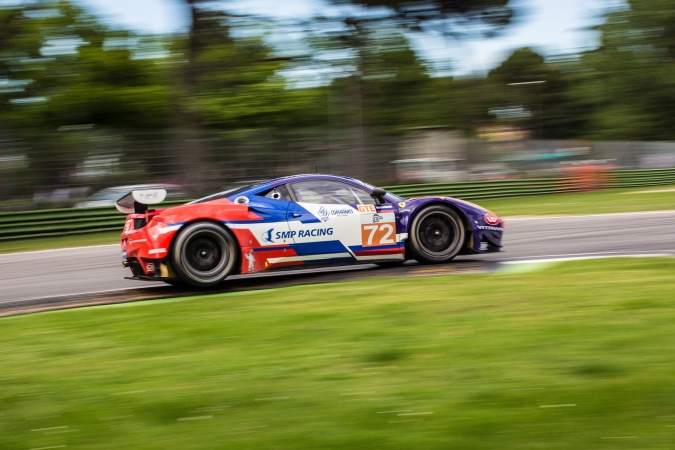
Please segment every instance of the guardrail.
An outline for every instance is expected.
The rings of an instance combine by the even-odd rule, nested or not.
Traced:
[[[437,196],[451,196],[469,200],[516,197],[581,191],[602,188],[621,188],[675,184],[675,168],[669,169],[627,170],[608,172],[600,172],[561,178],[525,179],[453,183],[442,183],[390,186],[385,189],[406,198],[432,195]],[[4,213],[0,213],[0,242],[33,238],[52,237],[111,231],[121,231],[126,217],[113,207],[100,208],[78,209],[72,208]],[[157,205],[158,209],[178,203],[175,202]]]
[[[126,216],[118,211],[113,206],[81,209],[73,208],[28,211],[5,213],[0,213],[0,242],[5,241],[47,237],[54,237],[113,231],[121,232]],[[183,202],[167,202],[156,206],[159,208],[166,207],[182,203]]]
[[[516,197],[578,191],[578,184],[574,179],[552,178],[545,179],[524,179],[489,181],[474,182],[444,183],[392,186],[385,189],[402,197],[407,198],[426,196],[450,196],[468,200],[476,200],[490,198]]]
[[[652,169],[626,170],[616,171],[614,174],[614,182],[610,187],[623,188],[649,186],[675,184],[675,168],[670,168],[668,169]]]

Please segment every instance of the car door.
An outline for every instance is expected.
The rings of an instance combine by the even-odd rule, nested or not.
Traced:
[[[283,185],[265,192],[248,197],[242,196],[230,197],[233,202],[248,205],[250,211],[261,219],[239,223],[228,223],[229,227],[234,231],[242,245],[242,255],[244,262],[242,269],[243,274],[291,264],[301,264],[293,250],[294,241],[288,228],[287,212],[291,203],[290,195]]]
[[[395,210],[392,205],[377,208],[368,192],[351,184],[333,180],[318,179],[299,181],[289,185],[296,201],[289,205],[288,215],[289,227],[294,238],[296,251],[307,262],[344,262],[360,260],[382,260],[403,259],[403,247],[396,229]]]

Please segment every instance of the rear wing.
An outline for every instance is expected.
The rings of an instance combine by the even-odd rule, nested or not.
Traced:
[[[146,190],[133,190],[116,201],[116,207],[118,211],[127,214],[144,214],[148,210],[147,205],[161,203],[166,197],[167,193],[165,189],[150,189]]]

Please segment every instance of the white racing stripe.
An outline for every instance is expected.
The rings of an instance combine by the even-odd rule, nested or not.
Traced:
[[[503,217],[506,222],[524,221],[547,220],[585,219],[604,218],[639,216],[658,215],[675,215],[675,210],[663,210],[659,211],[648,211],[640,212],[618,213],[589,214],[577,215],[542,216],[525,216]]]
[[[88,246],[76,247],[71,247],[52,249],[19,252],[0,254],[0,258],[13,256],[18,255],[26,255],[46,253],[68,252],[85,250],[83,251],[99,248],[106,248],[106,247],[119,249],[121,244],[117,243],[115,244],[108,244]]]
[[[637,258],[660,257],[675,257],[675,254],[661,253],[642,253],[638,252],[634,253],[608,252],[604,253],[567,255],[550,255],[546,257],[526,259],[527,260],[507,261],[503,261],[499,263],[505,265],[526,264],[571,261],[599,259],[618,258]]]
[[[403,253],[397,253],[398,257],[397,258],[393,258],[391,254],[383,257],[382,255],[374,255],[358,256],[359,261],[377,260],[381,260],[386,259],[392,261],[403,261]]]
[[[139,286],[119,288],[114,289],[98,290],[75,293],[67,293],[56,295],[37,296],[33,297],[14,300],[0,300],[0,304],[6,305],[16,303],[47,299],[56,299],[77,296],[85,296],[99,294],[104,294],[117,292],[121,292],[129,290],[143,289],[156,288],[158,283],[165,284],[160,281],[155,282],[153,281],[144,282],[139,282]]]
[[[275,264],[283,262],[290,262],[307,261],[328,259],[343,258],[353,258],[354,256],[350,253],[332,253],[330,254],[313,255],[303,256],[295,256],[275,258],[268,258],[267,261],[271,264]]]

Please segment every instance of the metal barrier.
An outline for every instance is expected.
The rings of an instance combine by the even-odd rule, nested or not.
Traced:
[[[33,238],[66,236],[111,231],[121,231],[126,217],[113,207],[100,208],[78,209],[73,208],[5,213],[0,213],[0,242]],[[573,176],[563,178],[523,179],[492,181],[391,186],[386,189],[402,197],[408,198],[424,196],[450,196],[468,200],[516,197],[583,191],[588,188],[588,179]],[[626,170],[603,173],[597,188],[621,188],[675,184],[675,168],[671,169]],[[167,203],[156,206],[160,208],[177,204],[176,202]]]
[[[449,196],[469,200],[476,200],[490,198],[519,197],[533,195],[538,195],[577,191],[575,179],[549,178],[547,179],[524,179],[476,182],[444,183],[417,185],[405,185],[386,188],[391,192],[406,198],[425,196]]]
[[[611,187],[622,188],[648,186],[660,185],[675,184],[675,168],[670,168],[668,169],[652,169],[630,170],[623,170],[615,172],[615,180]]]
[[[0,213],[0,242],[33,238],[54,237],[113,231],[121,232],[126,216],[112,206],[82,209],[73,208],[27,211],[7,213]],[[183,202],[167,202],[156,206],[160,208],[176,205]]]

